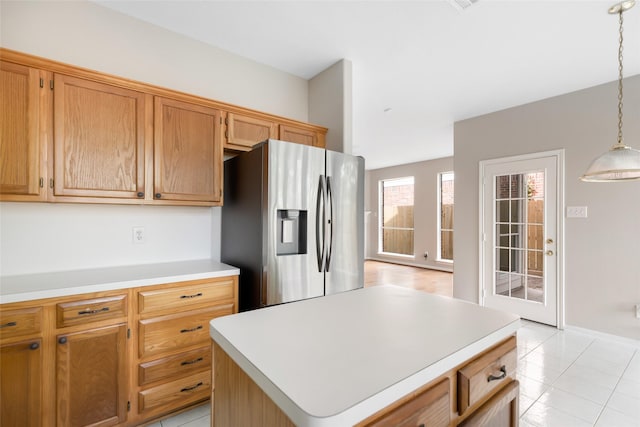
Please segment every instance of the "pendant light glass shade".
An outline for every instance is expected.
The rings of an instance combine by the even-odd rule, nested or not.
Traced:
[[[610,7],[608,13],[619,15],[619,40],[618,59],[619,65],[618,88],[618,143],[612,146],[609,151],[600,156],[593,161],[585,174],[580,177],[581,181],[594,182],[604,182],[633,181],[640,180],[640,150],[635,149],[628,146],[623,143],[623,135],[622,131],[623,119],[623,29],[623,13],[635,6],[636,0],[627,0]]]
[[[579,178],[583,181],[590,182],[636,181],[640,179],[640,151],[623,144],[616,144],[608,151],[594,160],[585,173]]]

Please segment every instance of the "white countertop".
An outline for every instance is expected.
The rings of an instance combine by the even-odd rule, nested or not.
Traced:
[[[0,303],[7,303],[78,294],[153,285],[174,282],[237,275],[240,269],[208,259],[186,261],[89,269],[0,277]]]
[[[519,328],[520,322],[517,316],[481,307],[471,303],[395,286],[377,286],[257,310],[214,319],[210,323],[210,335],[289,417],[298,427],[352,425],[358,422],[512,334]]]

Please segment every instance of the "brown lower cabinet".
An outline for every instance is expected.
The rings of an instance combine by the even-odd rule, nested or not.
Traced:
[[[1,391],[0,408],[0,425],[8,427],[13,426],[35,427],[41,425],[42,411],[42,364],[43,356],[40,338],[4,345],[0,349],[0,387]]]
[[[466,426],[513,427],[518,425],[518,402],[519,382],[515,379],[516,369],[516,337],[512,336],[465,362],[356,424],[356,427],[441,427]],[[295,425],[287,416],[261,389],[215,342],[213,346],[215,365],[213,376],[212,418],[214,427],[227,427],[250,424],[256,422],[275,427],[289,427]]]
[[[237,276],[231,276],[53,298],[0,305],[0,427],[63,426],[135,426],[148,423],[206,400],[210,398],[212,365],[208,321],[215,317],[237,312]]]
[[[69,334],[62,334],[57,337],[56,356],[56,382],[57,426],[86,426],[90,425],[111,426],[123,423],[127,417],[127,363],[126,359],[127,329],[126,322],[116,325],[92,329]]]

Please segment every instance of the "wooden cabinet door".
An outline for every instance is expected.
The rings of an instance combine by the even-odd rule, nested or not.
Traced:
[[[156,96],[154,110],[155,129],[154,142],[154,199],[181,201],[222,202],[222,189],[223,149],[221,141],[221,111],[208,107]]]
[[[5,426],[25,427],[40,426],[42,419],[41,407],[42,403],[42,360],[41,339],[32,340],[3,346],[0,349],[0,387],[1,391],[0,408],[0,425]]]
[[[6,62],[0,61],[0,192],[2,200],[46,200],[46,189],[44,185],[46,178],[46,166],[44,162],[45,138],[41,132],[45,132],[46,99],[50,99],[49,81],[44,82],[46,73],[33,68]]]
[[[296,127],[289,125],[279,125],[279,139],[285,141],[301,144],[313,146],[318,146],[318,138],[316,132],[309,130]]]
[[[57,425],[85,426],[98,424],[102,426],[116,425],[126,420],[128,398],[127,394],[126,323],[74,333],[57,336],[56,363],[56,387]]]
[[[54,192],[56,196],[71,196],[117,198],[144,198],[145,158],[145,140],[147,133],[147,122],[151,120],[146,111],[152,97],[140,92],[78,78],[57,74],[54,78],[54,171],[55,175]]]
[[[233,113],[228,113],[226,120],[227,127],[225,144],[224,148],[233,150],[248,151],[255,145],[270,138],[277,138],[277,130],[276,123],[264,119]]]

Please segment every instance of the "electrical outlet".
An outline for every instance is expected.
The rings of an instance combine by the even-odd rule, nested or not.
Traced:
[[[567,207],[566,217],[569,218],[587,218],[587,207],[585,206],[573,206],[571,207]]]
[[[140,244],[145,243],[145,238],[144,227],[133,227],[132,231],[132,235],[133,243],[136,244]]]
[[[635,317],[638,319],[640,319],[640,304],[636,304],[635,307]]]
[[[429,254],[427,253],[429,252],[425,251],[423,256],[426,260],[427,259]]]

